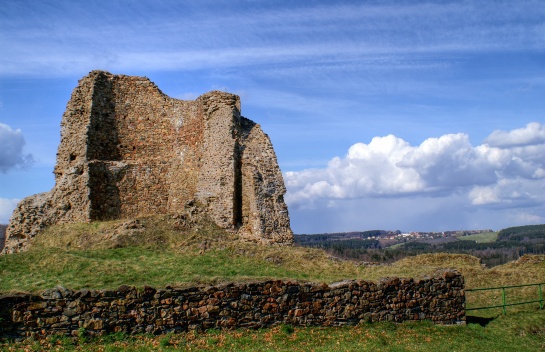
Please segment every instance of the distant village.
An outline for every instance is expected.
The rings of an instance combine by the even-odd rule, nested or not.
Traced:
[[[342,241],[359,241],[364,240],[368,242],[380,243],[380,247],[385,248],[400,243],[410,242],[414,241],[419,242],[425,242],[433,244],[440,243],[446,243],[456,241],[458,237],[494,232],[490,229],[482,229],[480,230],[465,230],[434,232],[408,232],[379,230],[361,231],[334,233],[310,234],[295,235],[295,242],[304,245],[308,245],[312,246],[321,243],[325,241],[329,242]]]
[[[385,234],[379,234],[375,236],[367,237],[365,239],[388,240],[394,240],[399,241],[408,240],[431,239],[454,237],[467,236],[476,234],[494,232],[490,229],[484,229],[482,230],[463,230],[455,231],[433,232],[416,232],[402,233],[399,231],[390,231]],[[352,238],[348,237],[344,239],[358,239],[362,237],[354,237]]]

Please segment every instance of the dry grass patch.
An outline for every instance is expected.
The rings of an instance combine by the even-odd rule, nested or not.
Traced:
[[[97,250],[130,247],[137,247],[159,249],[173,249],[191,246],[205,245],[209,247],[220,242],[236,240],[236,235],[223,230],[203,215],[198,214],[192,219],[188,219],[186,215],[157,215],[128,220],[54,225],[35,237],[32,242],[31,249],[56,248],[68,250]]]
[[[425,254],[404,258],[390,265],[386,265],[376,266],[368,268],[369,278],[375,280],[380,278],[389,276],[410,277],[418,279],[428,277],[435,274],[438,270],[447,269],[455,269],[459,271],[463,274],[471,273],[483,270],[479,258],[473,256],[460,254],[432,253],[434,254]]]

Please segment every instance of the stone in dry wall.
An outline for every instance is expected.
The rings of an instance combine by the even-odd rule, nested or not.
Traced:
[[[300,326],[332,326],[355,325],[362,322],[390,321],[400,323],[405,321],[430,320],[438,324],[465,324],[465,298],[463,277],[456,271],[445,271],[436,277],[423,280],[392,278],[384,279],[377,283],[360,280],[346,281],[332,285],[281,281],[273,281],[180,289],[169,287],[162,289],[145,287],[141,290],[127,286],[122,286],[116,290],[86,290],[74,291],[60,287],[45,291],[38,295],[13,295],[0,297],[0,338],[43,337],[54,334],[77,335],[82,328],[92,336],[118,332],[132,333],[160,333],[217,328],[260,328],[282,323]]]
[[[15,252],[26,248],[29,239],[44,228],[52,224],[139,217],[143,215],[177,213],[187,204],[195,201],[204,207],[208,216],[222,228],[239,232],[244,239],[262,243],[290,244],[294,241],[283,196],[286,190],[271,142],[259,125],[241,116],[239,96],[216,91],[204,94],[194,101],[182,101],[165,96],[148,78],[116,75],[101,71],[94,71],[81,80],[73,92],[61,122],[61,137],[55,169],[55,187],[49,192],[29,197],[20,202],[13,214],[7,232],[5,253]]]

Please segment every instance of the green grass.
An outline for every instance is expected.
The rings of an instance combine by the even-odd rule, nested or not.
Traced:
[[[385,248],[392,250],[397,249],[402,248],[404,244],[408,242],[401,242],[396,244],[395,244],[391,246]]]
[[[373,350],[388,351],[430,351],[437,352],[446,351],[542,351],[545,346],[545,312],[530,312],[499,317],[484,327],[474,324],[463,326],[435,326],[428,322],[405,323],[401,324],[384,323],[364,324],[354,327],[329,328],[319,327],[295,327],[280,325],[269,329],[253,330],[219,331],[214,329],[207,332],[192,332],[154,336],[145,335],[137,336],[125,336],[111,335],[84,342],[77,338],[51,338],[41,341],[28,341],[21,343],[6,343],[0,346],[3,351],[16,350],[100,351],[175,351],[198,350],[223,351],[369,351]]]
[[[407,277],[420,278],[432,275],[442,268],[455,268],[464,275],[467,288],[499,286],[541,282],[545,276],[545,258],[528,256],[531,260],[524,260],[488,269],[482,267],[478,258],[467,255],[438,253],[408,257],[390,265],[374,266],[362,266],[355,262],[333,259],[320,249],[297,247],[264,246],[250,243],[240,242],[235,235],[226,232],[207,221],[198,221],[190,230],[178,225],[177,220],[167,216],[139,218],[140,227],[133,229],[123,221],[62,225],[55,226],[35,238],[30,250],[22,253],[0,256],[0,292],[12,292],[17,291],[34,292],[60,285],[74,289],[112,289],[124,284],[138,286],[149,285],[162,288],[168,285],[185,286],[197,284],[213,284],[232,281],[248,281],[268,279],[289,279],[330,283],[347,279],[377,280],[384,277]],[[491,305],[497,300],[492,292],[480,295],[468,295],[468,305]]]
[[[481,233],[472,235],[464,236],[460,236],[456,237],[460,240],[465,241],[473,241],[479,243],[491,243],[496,242],[496,241],[498,237],[498,232],[488,232],[486,233]]]
[[[191,229],[183,227],[173,218],[163,216],[138,219],[143,227],[133,229],[121,221],[54,226],[36,238],[28,252],[0,256],[0,292],[28,291],[34,292],[60,285],[74,289],[86,288],[99,289],[116,288],[122,284],[161,287],[173,285],[215,284],[228,281],[250,281],[268,279],[290,279],[330,283],[346,279],[376,280],[391,276],[420,278],[432,275],[442,268],[455,268],[464,275],[467,288],[486,287],[542,282],[545,277],[545,256],[525,256],[517,261],[489,269],[482,266],[478,258],[467,255],[438,253],[408,257],[390,265],[364,267],[355,262],[334,259],[318,248],[263,246],[239,241],[236,236],[219,229],[208,221],[197,221]],[[212,331],[205,333],[186,333],[158,336],[122,336],[116,334],[88,341],[84,338],[52,337],[42,341],[0,344],[2,350],[118,351],[181,350],[339,351],[373,350],[396,351],[470,351],[479,350],[502,351],[537,351],[545,348],[545,311],[537,311],[535,305],[508,307],[508,316],[500,316],[485,328],[475,325],[449,327],[435,326],[427,322],[399,324],[374,324],[343,328],[295,327],[282,325],[274,328],[255,331]],[[467,293],[467,307],[500,304],[501,296],[496,292]],[[537,297],[533,288],[510,294],[509,299],[523,300]],[[485,317],[498,317],[501,309],[471,313]]]
[[[0,256],[0,292],[27,291],[34,292],[59,285],[74,289],[89,288],[101,289],[116,288],[123,284],[140,286],[147,285],[162,287],[169,285],[185,286],[200,283],[212,284],[227,281],[249,281],[269,278],[307,280],[322,282],[332,282],[350,278],[362,277],[362,268],[351,262],[336,261],[320,250],[293,247],[265,246],[237,241],[235,236],[206,223],[196,231],[175,230],[170,218],[142,218],[143,230],[119,232],[119,222],[64,225],[54,227],[36,238],[28,252]],[[119,241],[130,244],[119,248]],[[92,244],[82,239],[92,239]]]
[[[55,248],[48,250],[43,249],[7,256],[0,256],[0,292],[37,291],[60,285],[74,289],[89,288],[113,289],[123,284],[142,286],[164,287],[168,285],[183,286],[198,284],[212,284],[270,279],[289,279],[330,283],[347,279],[358,279],[375,280],[385,277],[422,277],[432,275],[442,268],[454,268],[464,273],[467,288],[501,286],[541,282],[545,276],[545,260],[523,261],[489,269],[483,268],[476,257],[454,254],[428,254],[405,258],[391,265],[366,267],[347,261],[334,261],[319,250],[293,247],[267,247],[245,243],[233,243],[223,248],[211,249],[200,253],[196,250],[184,249],[174,250],[133,247],[82,251],[74,250],[68,251]],[[466,296],[468,308],[501,304],[501,291],[468,292]],[[509,302],[537,299],[537,287],[508,290]],[[471,314],[485,316],[499,315],[499,309],[487,311],[476,311]],[[509,307],[509,311],[516,311],[527,307]]]
[[[201,283],[217,283],[225,281],[243,281],[270,278],[278,278],[332,282],[347,278],[356,278],[360,272],[356,266],[344,263],[328,263],[329,259],[322,255],[320,264],[328,264],[339,271],[320,271],[319,267],[309,268],[302,272],[301,266],[289,266],[294,263],[293,258],[284,264],[276,264],[267,260],[269,253],[258,251],[252,256],[239,255],[236,248],[212,249],[201,254],[189,251],[159,250],[130,247],[126,248],[82,251],[67,251],[58,249],[42,250],[0,257],[0,291],[36,291],[59,285],[74,289],[87,288],[116,288],[123,284],[140,286],[147,285],[159,287],[169,285],[182,285]],[[301,261],[306,257],[311,262],[316,259],[313,254],[302,251]],[[277,257],[283,256],[280,252]]]

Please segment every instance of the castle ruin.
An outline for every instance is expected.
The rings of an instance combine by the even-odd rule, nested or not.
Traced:
[[[16,252],[25,248],[29,240],[44,228],[53,224],[129,218],[153,214],[177,214],[187,203],[198,202],[217,225],[225,229],[238,232],[243,239],[266,244],[291,244],[293,240],[287,208],[283,198],[286,190],[271,142],[260,126],[240,114],[240,99],[237,95],[216,91],[209,92],[190,102],[171,98],[162,93],[148,78],[112,74],[102,71],[93,71],[81,80],[73,92],[61,122],[61,137],[55,169],[55,186],[51,191],[27,197],[19,203],[10,220],[4,253]]]

